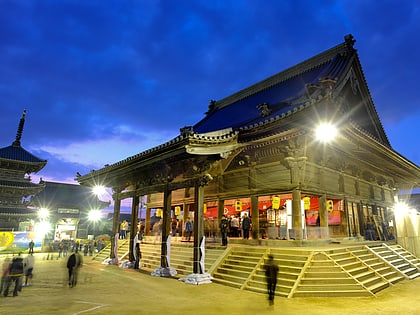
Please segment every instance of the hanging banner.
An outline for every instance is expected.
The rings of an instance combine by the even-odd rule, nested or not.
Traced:
[[[241,212],[242,210],[242,202],[240,200],[236,200],[235,203],[235,208],[237,212]]]
[[[310,197],[304,197],[303,200],[304,206],[304,210],[309,210],[311,205],[311,202]]]
[[[278,210],[280,207],[280,197],[276,196],[274,196],[272,200],[272,207],[274,210]]]

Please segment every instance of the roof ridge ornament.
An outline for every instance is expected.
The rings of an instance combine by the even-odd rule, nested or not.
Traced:
[[[181,136],[185,137],[192,136],[194,133],[193,127],[191,126],[186,126],[182,128],[180,128],[180,132]]]
[[[15,147],[20,147],[21,145],[21,140],[20,142],[22,135],[25,121],[26,113],[26,109],[24,109],[19,123],[17,132],[15,141],[11,144]]]
[[[215,111],[216,107],[216,100],[213,100],[213,99],[209,101],[208,111],[204,114],[208,114],[214,111]]]
[[[352,50],[354,45],[356,41],[354,38],[355,37],[351,34],[349,34],[344,36],[346,46],[351,50]]]
[[[260,117],[266,117],[272,114],[272,110],[270,108],[269,103],[265,102],[263,103],[256,106],[256,107],[260,112]]]

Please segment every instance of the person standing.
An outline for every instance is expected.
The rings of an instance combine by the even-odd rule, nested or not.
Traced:
[[[128,235],[126,234],[129,234],[129,224],[127,220],[124,220],[124,227],[125,235],[125,239],[127,239]]]
[[[185,234],[188,242],[189,241],[190,241],[191,236],[193,231],[193,223],[191,222],[189,216],[186,220],[184,228]]]
[[[251,221],[249,217],[248,217],[246,213],[245,213],[242,221],[243,237],[245,239],[249,239],[249,234],[251,227]]]
[[[222,215],[222,218],[220,224],[220,228],[222,240],[222,246],[227,246],[228,242],[227,236],[228,232],[229,221],[227,220],[225,215]]]
[[[33,276],[33,272],[34,264],[35,260],[33,255],[31,254],[30,254],[26,256],[23,261],[24,266],[25,284],[22,286],[27,286],[31,285],[31,281]]]
[[[141,245],[142,236],[141,234],[137,234],[134,240],[135,242],[135,258],[134,269],[140,269],[140,260],[142,257],[141,249],[140,245]]]
[[[29,254],[33,254],[34,252],[34,242],[32,239],[29,243]]]
[[[69,285],[71,288],[75,286],[76,286],[78,278],[79,269],[82,265],[83,263],[83,259],[81,254],[80,254],[77,249],[76,251],[72,253],[69,257],[67,261],[68,275],[69,276],[68,281]]]
[[[177,227],[178,223],[176,218],[173,218],[171,224],[171,233],[173,237],[175,237],[177,232]]]
[[[265,272],[267,284],[267,289],[269,304],[272,305],[274,304],[274,300],[277,281],[277,278],[279,269],[278,265],[274,262],[274,257],[270,254],[268,258],[267,264],[265,264]]]
[[[138,234],[140,234],[143,238],[145,230],[145,226],[142,221],[139,221],[138,226]]]
[[[231,236],[233,237],[237,237],[239,236],[238,232],[239,228],[239,220],[236,216],[232,216],[230,223]]]
[[[128,222],[125,220],[123,220],[120,226],[120,239],[126,239],[126,235],[128,228]]]

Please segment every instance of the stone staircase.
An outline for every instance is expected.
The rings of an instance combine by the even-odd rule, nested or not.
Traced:
[[[289,297],[295,286],[298,281],[302,269],[304,269],[310,255],[310,251],[287,249],[267,249],[261,262],[255,270],[254,274],[249,278],[243,288],[250,291],[266,294],[266,280],[264,266],[267,260],[268,255],[272,255],[274,261],[279,267],[279,271],[276,289],[276,295],[284,297]]]
[[[343,252],[332,253],[318,252],[313,254],[310,258],[306,268],[302,272],[299,281],[296,285],[293,292],[291,292],[290,297],[326,297],[359,296],[370,296],[371,294],[363,285],[361,281],[370,281],[369,275],[365,275],[363,270],[359,268],[361,264],[356,260],[349,257],[348,253]],[[359,273],[360,279],[359,281],[349,273],[346,269]]]
[[[226,285],[240,289],[244,287],[249,277],[254,273],[256,268],[263,262],[263,259],[266,249],[257,247],[231,247],[224,259],[214,271],[212,274],[214,282]]]
[[[128,256],[129,250],[129,241],[130,240],[127,239],[123,240],[119,240],[119,244],[118,255],[120,260],[124,259]],[[96,260],[101,262],[110,257],[111,247],[109,243],[106,247],[94,255],[92,257],[93,260]]]
[[[179,275],[187,275],[193,273],[193,247],[192,243],[179,243],[175,241],[171,243],[170,258],[170,266],[176,269]],[[142,256],[141,261],[141,268],[152,271],[159,267],[161,262],[161,244],[157,243],[150,239],[145,238],[141,244],[141,252]],[[222,257],[226,247],[208,246],[205,250],[205,268],[206,272]],[[119,240],[119,247],[118,252],[120,261],[128,259],[129,247],[129,240]],[[93,260],[96,260],[101,262],[110,257],[111,246],[109,245],[92,257]]]
[[[385,262],[391,266],[405,277],[410,280],[420,276],[419,268],[420,260],[415,256],[410,253],[400,246],[396,245],[390,246],[386,244],[381,244],[379,245],[370,247],[370,250],[383,260]]]
[[[279,266],[279,271],[276,291],[276,295],[289,298],[294,297],[360,297],[373,296],[380,291],[400,281],[413,279],[419,276],[420,260],[400,246],[374,243],[376,244],[337,247],[320,250],[304,248],[277,248],[257,246],[237,245],[227,247],[215,246],[210,244],[206,245],[205,258],[205,272],[212,275],[214,283],[230,286],[238,289],[245,290],[266,294],[266,283],[264,265],[270,255],[274,256],[274,260]],[[182,277],[193,273],[193,243],[171,243],[170,256],[170,265],[176,270],[178,275]],[[152,271],[160,266],[160,258],[161,244],[143,240],[141,247],[142,256],[140,268]],[[128,253],[128,244],[120,244],[119,253]],[[93,259],[103,260],[103,254],[99,253]],[[104,251],[109,254],[110,249],[105,247]]]

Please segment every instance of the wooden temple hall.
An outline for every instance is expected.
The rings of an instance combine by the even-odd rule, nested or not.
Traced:
[[[157,212],[162,214],[161,266],[166,267],[167,238],[170,234],[170,222],[175,218],[181,221],[188,217],[193,221],[194,273],[200,273],[200,248],[207,220],[213,221],[218,228],[222,215],[242,217],[245,213],[251,217],[252,229],[249,243],[258,246],[270,238],[281,244],[291,242],[297,246],[328,240],[398,240],[400,231],[396,228],[394,208],[400,191],[419,187],[420,168],[393,149],[385,133],[368,88],[352,35],[346,35],[343,42],[311,58],[220,100],[211,100],[204,118],[194,125],[181,128],[178,136],[163,144],[76,178],[81,185],[102,185],[113,189],[114,209],[113,234],[119,231],[121,200],[132,198],[131,243],[136,233],[140,198],[146,199],[146,232],[150,230],[151,217]],[[111,246],[111,258],[115,254]]]

